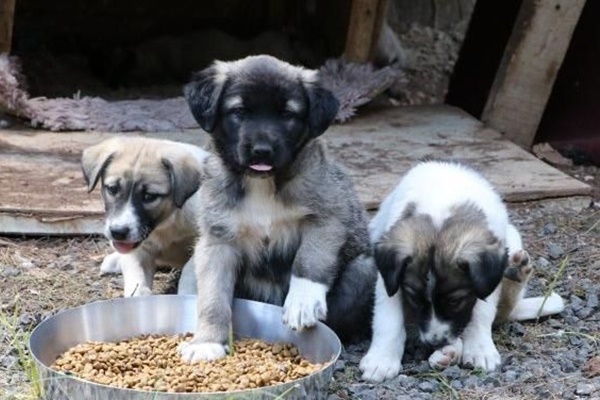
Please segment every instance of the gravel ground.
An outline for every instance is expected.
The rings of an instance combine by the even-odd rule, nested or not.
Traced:
[[[529,288],[530,295],[542,295],[555,280],[555,290],[567,300],[566,310],[559,315],[536,321],[507,323],[494,330],[494,339],[504,360],[498,372],[488,373],[453,366],[442,372],[430,371],[427,362],[428,351],[410,336],[401,376],[378,385],[361,381],[357,365],[368,347],[368,342],[348,347],[336,367],[335,378],[330,391],[330,399],[405,399],[415,400],[438,399],[600,399],[600,304],[600,169],[592,167],[570,167],[566,172],[593,185],[595,189],[593,200],[578,198],[549,200],[509,205],[512,218],[523,234],[526,245],[535,262],[536,269]],[[109,249],[102,238],[40,238],[0,238],[0,311],[6,316],[12,317],[12,327],[25,334],[44,318],[62,309],[100,299],[118,297],[122,289],[121,276],[99,276],[99,262]],[[5,324],[0,324],[0,399],[31,399],[27,377],[18,361],[17,344],[11,340],[15,336]],[[158,274],[157,292],[172,293],[175,275],[167,270]],[[557,274],[562,263],[567,265],[562,274]]]

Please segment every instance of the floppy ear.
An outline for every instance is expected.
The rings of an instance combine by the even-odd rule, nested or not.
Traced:
[[[201,174],[197,165],[186,157],[184,157],[173,162],[165,158],[162,159],[162,163],[169,172],[174,202],[177,208],[181,208],[188,198],[192,196],[199,188],[201,181]]]
[[[88,148],[83,151],[81,159],[81,165],[85,181],[88,186],[88,192],[93,191],[99,179],[112,160],[117,151],[114,146],[109,145],[106,141]]]
[[[309,119],[308,124],[310,136],[314,138],[323,134],[333,121],[339,109],[339,102],[330,91],[320,87],[311,85],[307,89],[309,104]]]
[[[376,265],[383,279],[387,293],[389,297],[393,296],[399,289],[401,281],[402,273],[406,267],[412,260],[412,256],[399,254],[394,247],[384,243],[376,243],[374,251],[374,257]]]
[[[497,287],[502,279],[508,263],[508,250],[499,251],[495,246],[494,248],[485,250],[478,254],[474,259],[468,260],[460,260],[458,265],[461,269],[465,270],[472,282],[477,297],[482,300],[488,297]]]
[[[216,68],[212,66],[197,73],[192,77],[192,81],[184,87],[184,95],[187,101],[193,116],[199,124],[202,129],[209,133],[214,130],[218,116],[218,106],[221,93],[224,82],[220,81]]]

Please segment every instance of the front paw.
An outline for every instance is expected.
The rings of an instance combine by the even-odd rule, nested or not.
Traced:
[[[182,360],[188,363],[192,363],[203,360],[216,360],[225,357],[227,350],[226,346],[220,343],[208,342],[204,342],[196,343],[192,340],[191,342],[183,342],[179,345],[178,350],[181,356]]]
[[[462,343],[461,339],[459,339],[451,344],[445,346],[437,350],[429,357],[428,362],[431,368],[434,369],[442,370],[452,365],[457,363],[460,359],[462,354]]]
[[[292,277],[289,291],[283,306],[283,322],[292,329],[300,331],[315,326],[319,320],[325,320],[327,316],[327,308],[326,297],[327,289],[326,285],[318,283],[302,278],[298,278]]]
[[[533,271],[533,266],[530,260],[530,257],[527,251],[523,250],[519,250],[512,255],[509,260],[509,264],[505,270],[504,277],[513,281],[520,283],[524,283],[528,281]]]
[[[501,357],[491,337],[487,337],[483,338],[471,338],[470,340],[465,338],[462,359],[462,365],[476,368],[480,368],[488,372],[493,371],[499,367],[501,363]]]
[[[117,274],[122,272],[120,261],[120,253],[114,252],[105,257],[102,262],[100,267],[101,275],[106,274]]]
[[[359,365],[360,370],[363,372],[362,379],[368,381],[379,382],[396,377],[402,368],[401,359],[392,354],[387,350],[382,350],[371,348],[362,359]]]

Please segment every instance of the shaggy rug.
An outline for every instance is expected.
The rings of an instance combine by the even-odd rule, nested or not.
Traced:
[[[115,132],[120,131],[137,131],[154,132],[177,131],[197,127],[184,98],[180,97],[158,100],[140,99],[136,100],[108,101],[95,97],[57,98],[30,98],[26,90],[26,78],[21,73],[19,61],[16,57],[0,54],[0,111],[26,120],[31,126],[48,129],[53,131],[78,130]],[[404,77],[400,70],[390,67],[379,69],[367,64],[348,63],[338,59],[329,59],[319,70],[323,86],[332,91],[342,105],[336,117],[336,122],[345,122],[355,115],[357,108],[367,103]]]

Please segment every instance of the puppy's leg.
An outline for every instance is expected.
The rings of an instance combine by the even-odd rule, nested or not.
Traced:
[[[501,289],[501,284],[493,293],[484,300],[478,299],[473,309],[472,316],[463,333],[463,345],[462,364],[484,369],[486,371],[493,371],[501,364],[501,358],[492,338],[492,325],[494,321],[497,309],[497,305]]]
[[[510,314],[514,310],[516,304],[523,299],[525,292],[527,283],[533,271],[533,267],[528,253],[524,250],[519,250],[509,255],[509,264],[505,272],[502,282],[502,288],[496,316],[495,323],[501,323],[507,320]]]
[[[134,297],[152,295],[153,280],[156,268],[153,257],[141,251],[133,253],[120,255],[120,262],[122,270],[124,285],[124,297]]]
[[[187,261],[183,267],[178,283],[177,295],[194,295],[198,293],[197,288],[197,281],[195,271],[195,267],[193,257]]]
[[[345,240],[346,229],[338,220],[330,220],[318,226],[309,227],[304,231],[301,245],[297,252],[292,268],[292,274],[288,293],[283,306],[283,322],[293,330],[301,330],[312,327],[320,320],[327,319],[327,295],[337,271],[338,259],[338,253]]]
[[[179,350],[183,360],[190,363],[201,360],[209,360],[221,358],[226,355],[226,344],[232,319],[232,306],[237,268],[239,259],[234,247],[227,244],[210,242],[210,238],[202,235],[197,244],[193,255],[196,271],[198,294],[198,315],[197,326],[194,336],[190,342],[186,342],[181,345]]]
[[[120,263],[121,254],[117,252],[113,252],[105,257],[102,262],[100,268],[101,274],[117,274],[122,272],[122,269]]]
[[[431,368],[436,369],[444,369],[452,365],[457,363],[460,359],[462,355],[463,351],[463,343],[461,338],[457,338],[454,342],[443,347],[437,350],[429,357],[428,361]]]
[[[362,378],[366,380],[378,382],[395,377],[402,368],[401,360],[403,356],[406,338],[402,301],[399,291],[391,297],[387,295],[382,278],[378,275],[375,292],[375,301],[373,323],[373,335],[371,344],[368,351],[361,361],[359,367],[363,373]]]

